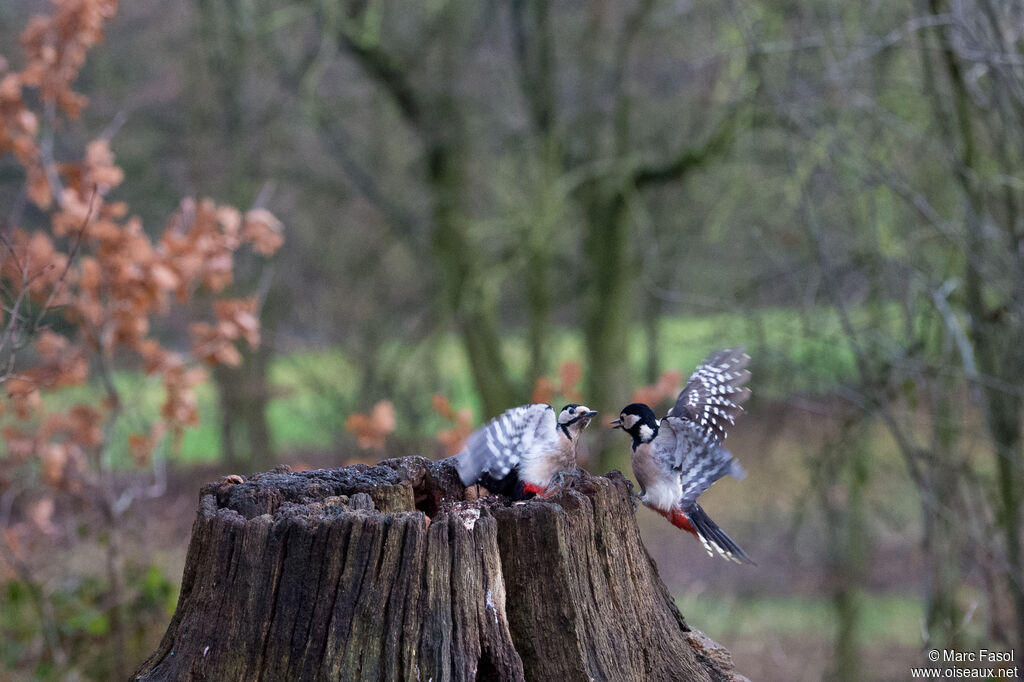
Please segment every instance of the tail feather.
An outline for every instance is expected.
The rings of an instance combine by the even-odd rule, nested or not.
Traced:
[[[683,508],[683,512],[687,515],[697,537],[701,540],[710,556],[714,556],[713,549],[724,557],[737,563],[745,563],[751,565],[756,565],[754,561],[723,531],[719,527],[695,501]]]

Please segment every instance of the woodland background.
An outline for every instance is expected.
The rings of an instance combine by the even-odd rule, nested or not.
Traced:
[[[688,620],[728,647],[751,679],[903,679],[929,648],[1024,650],[1022,387],[1024,344],[1024,5],[1020,0],[922,0],[912,3],[766,0],[460,0],[400,1],[114,0],[0,1],[0,363],[4,388],[0,461],[0,678],[122,680],[155,645],[173,612],[199,483],[275,466],[324,467],[410,454],[443,457],[483,420],[526,400],[583,401],[609,418],[634,397],[664,405],[707,351],[743,343],[752,357],[754,398],[727,442],[749,472],[745,482],[723,481],[705,496],[708,511],[760,564],[754,569],[727,566],[645,509],[638,512],[647,542]],[[628,469],[626,440],[594,424],[588,434],[589,470]]]

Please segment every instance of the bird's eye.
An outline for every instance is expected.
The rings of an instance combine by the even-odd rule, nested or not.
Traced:
[[[572,408],[569,408],[569,413],[571,414],[575,414],[576,410],[574,407],[570,407]]]

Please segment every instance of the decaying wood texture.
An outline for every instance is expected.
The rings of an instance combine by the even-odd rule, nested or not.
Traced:
[[[434,680],[629,681],[738,680],[728,652],[686,624],[669,595],[640,539],[627,482],[617,471],[598,478],[579,471],[566,477],[563,489],[551,498],[515,504],[495,495],[470,500],[449,463],[410,457],[339,469],[297,472],[278,470],[245,479],[235,476],[204,487],[186,563],[178,606],[160,646],[135,674],[135,680]]]

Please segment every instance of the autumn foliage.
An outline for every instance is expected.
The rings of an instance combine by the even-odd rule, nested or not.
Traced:
[[[560,364],[557,371],[557,379],[547,376],[543,376],[537,379],[531,398],[532,403],[553,403],[556,396],[560,396],[568,402],[581,403],[582,399],[578,386],[582,376],[582,367],[578,362],[567,361]]]
[[[345,429],[356,437],[358,447],[365,449],[383,450],[388,436],[395,430],[396,422],[394,407],[392,401],[382,400],[375,404],[369,414],[355,413],[346,418]]]
[[[654,406],[665,401],[674,401],[682,388],[681,383],[682,372],[678,371],[664,371],[654,384],[640,387],[635,390],[632,398],[633,402],[639,402]]]
[[[447,424],[437,432],[436,441],[444,456],[454,455],[462,451],[468,438],[475,431],[472,410],[468,408],[456,409],[445,395],[436,394],[431,397],[431,408]],[[345,427],[356,436],[358,447],[382,449],[385,437],[395,428],[393,411],[386,400],[376,405],[370,414],[355,414],[349,417]],[[531,397],[531,403],[553,403],[557,396],[568,402],[581,402],[582,398],[578,388],[582,375],[582,367],[578,362],[568,361],[559,365],[556,378],[544,376],[536,381]],[[385,404],[390,411],[381,409]]]
[[[368,450],[384,451],[387,437],[393,433],[396,427],[396,418],[393,404],[386,399],[376,403],[369,413],[353,413],[346,420],[346,430],[354,435],[358,447]],[[443,453],[448,456],[458,453],[463,449],[466,440],[473,431],[472,411],[468,408],[456,410],[445,396],[436,393],[431,399],[432,410],[449,424],[438,432],[436,440]]]
[[[447,457],[456,454],[462,450],[466,441],[473,431],[472,411],[467,408],[455,410],[448,399],[442,395],[433,395],[432,400],[432,407],[437,414],[451,424],[437,434],[437,440]]]
[[[50,15],[32,17],[21,37],[24,67],[14,72],[0,55],[0,156],[10,156],[24,169],[24,195],[34,207],[35,229],[3,223],[0,227],[0,287],[4,310],[0,330],[0,379],[7,399],[2,406],[4,448],[0,460],[0,494],[27,490],[34,480],[73,497],[75,506],[98,505],[111,521],[128,507],[133,489],[118,486],[115,468],[149,464],[155,450],[199,421],[195,390],[207,377],[203,365],[238,365],[242,358],[237,344],[259,344],[259,300],[228,297],[237,253],[244,247],[261,256],[271,255],[282,244],[282,224],[262,207],[245,212],[209,199],[183,199],[155,239],[125,204],[109,197],[126,179],[107,138],[90,141],[76,160],[53,159],[52,145],[40,142],[41,130],[57,131],[60,117],[77,118],[88,99],[72,88],[89,49],[103,39],[103,24],[117,12],[114,0],[59,0]],[[122,395],[115,372],[136,367],[162,385],[163,397],[158,411],[123,445],[131,460],[115,465],[110,455],[114,425],[136,397]],[[35,492],[18,522],[9,525],[0,541],[0,554],[20,566],[24,545],[51,529],[52,498]],[[207,313],[189,325],[192,351],[169,348],[154,332],[154,322],[176,310],[177,318]],[[86,387],[75,394],[91,396],[76,402],[47,400],[47,395],[73,387]]]
[[[25,168],[28,197],[41,210],[50,210],[50,229],[30,231],[16,226],[6,226],[0,276],[17,299],[6,306],[12,314],[3,340],[12,354],[5,387],[18,419],[29,421],[41,404],[39,393],[82,384],[111,369],[110,362],[135,355],[147,373],[161,378],[166,393],[161,412],[147,436],[133,436],[132,449],[139,456],[164,433],[176,434],[198,421],[194,391],[205,375],[194,363],[238,365],[242,358],[235,344],[241,340],[254,347],[259,341],[258,300],[218,298],[231,283],[235,253],[246,243],[259,254],[270,255],[282,244],[281,225],[266,209],[246,212],[208,200],[184,199],[157,240],[151,239],[126,205],[106,198],[125,179],[106,138],[89,142],[79,162],[59,162],[46,158],[37,142],[38,116],[28,108],[26,90],[34,89],[44,108],[58,106],[68,117],[78,116],[87,99],[71,88],[89,48],[102,40],[103,23],[116,12],[116,1],[70,0],[58,3],[53,15],[33,17],[21,38],[27,65],[19,72],[5,72],[0,80],[0,153],[12,152]],[[21,443],[32,437],[36,456],[58,447],[66,458],[79,459],[82,451],[102,446],[96,437],[82,438],[87,430],[59,427],[83,421],[101,421],[119,408],[117,395],[108,388],[107,400],[98,405],[72,407],[66,415],[50,415],[23,430],[10,426],[7,437]],[[189,302],[201,292],[212,299],[213,321],[192,322],[193,357],[165,348],[152,334],[152,320],[169,312],[173,303]],[[29,342],[36,348],[31,365],[23,367],[14,361],[13,351]],[[54,324],[61,318],[66,334],[44,329],[43,318]]]

